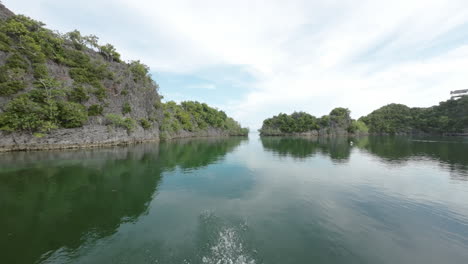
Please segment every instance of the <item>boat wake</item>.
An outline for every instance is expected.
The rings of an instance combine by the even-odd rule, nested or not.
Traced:
[[[211,214],[204,215],[204,223],[209,225],[211,232],[209,241],[210,241],[208,245],[206,245],[202,259],[202,263],[207,264],[255,264],[256,262],[248,248],[245,235],[247,228],[245,221],[239,224],[231,225],[226,224],[217,217]]]
[[[255,264],[255,261],[245,254],[244,247],[242,243],[239,239],[235,230],[231,228],[227,228],[219,233],[219,238],[216,245],[211,247],[211,251],[209,256],[205,256],[202,258],[202,262],[208,264]]]

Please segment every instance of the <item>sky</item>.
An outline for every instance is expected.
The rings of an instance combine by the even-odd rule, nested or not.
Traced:
[[[286,1],[274,0],[191,0],[152,1],[146,0],[83,0],[77,1],[55,0],[3,0],[4,4],[17,14],[24,14],[45,23],[47,27],[64,33],[78,28],[83,34],[93,34],[99,36],[101,44],[112,43],[126,60],[140,60],[151,68],[152,77],[160,86],[160,92],[166,101],[197,100],[218,108],[252,129],[259,129],[264,119],[282,112],[304,111],[316,116],[328,114],[335,107],[348,107],[353,118],[359,118],[388,103],[401,103],[413,107],[427,107],[449,99],[451,90],[468,89],[468,0],[397,0],[389,1],[367,0],[290,0]]]

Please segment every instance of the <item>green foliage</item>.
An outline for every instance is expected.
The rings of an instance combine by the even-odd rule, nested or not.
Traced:
[[[0,66],[0,96],[7,96],[15,94],[22,90],[26,87],[26,83],[24,81],[25,71],[20,68],[11,68],[11,69],[6,66]]]
[[[99,64],[91,62],[88,57],[82,60],[80,56],[76,57],[77,61],[81,60],[84,62],[76,62],[79,67],[70,68],[69,73],[70,75],[77,84],[86,85],[91,85],[95,89],[93,93],[100,101],[104,100],[107,96],[107,92],[105,88],[100,81],[106,76],[108,76],[109,71],[107,70],[107,66],[103,64]]]
[[[95,104],[88,109],[79,104],[88,100],[90,95],[89,91],[102,101],[107,97],[107,90],[101,82],[106,79],[113,79],[114,75],[108,70],[107,65],[97,60],[93,60],[86,50],[86,46],[96,49],[109,61],[120,62],[120,56],[112,45],[99,46],[97,36],[84,36],[76,30],[63,35],[58,34],[44,28],[42,23],[23,16],[14,16],[0,23],[0,50],[7,51],[9,55],[0,69],[0,96],[14,95],[25,88],[28,73],[33,75],[35,88],[24,94],[12,99],[1,114],[1,126],[3,130],[14,131],[45,132],[58,127],[80,127],[87,121],[88,115],[101,115],[104,107]],[[72,89],[66,92],[61,83],[49,77],[49,73],[45,63],[48,59],[70,67],[69,74],[74,81],[74,85]],[[136,122],[131,119],[123,119],[118,124],[132,130]],[[141,65],[134,64],[136,73],[141,71]],[[130,105],[126,104],[123,112],[131,112]]]
[[[176,108],[175,115],[175,116],[181,125],[182,129],[189,131],[192,131],[193,129],[192,123],[191,121],[191,117],[190,113],[181,108]]]
[[[20,16],[16,16],[11,18],[4,22],[2,20],[2,23],[0,27],[0,31],[12,39],[17,40],[22,36],[28,34],[28,29],[25,24],[20,21]]]
[[[149,67],[139,61],[133,61],[129,63],[129,68],[133,75],[134,79],[135,82],[149,78]]]
[[[241,127],[241,126],[238,122],[233,119],[229,117],[225,120],[224,128],[228,131],[229,131],[231,135],[243,136],[248,135],[250,129]]]
[[[42,50],[41,46],[38,44],[34,38],[28,35],[25,35],[20,37],[20,41],[21,45],[19,47],[20,52],[26,56],[31,62],[36,63],[43,63],[46,61],[46,57]]]
[[[88,113],[86,109],[83,105],[76,103],[63,101],[58,103],[59,119],[61,126],[67,128],[74,128],[83,126],[87,122],[88,118]]]
[[[44,63],[46,60],[46,54],[44,53],[42,45],[47,39],[42,38],[42,33],[46,30],[42,29],[43,24],[24,16],[18,15],[10,18],[0,25],[0,49],[6,51],[13,51],[15,55],[21,54],[28,58],[33,63]],[[28,64],[17,61],[12,64],[17,64],[15,67],[26,69],[28,68]],[[21,66],[17,63],[23,64]]]
[[[151,122],[146,119],[143,118],[138,121],[140,121],[140,125],[145,129],[150,129],[152,126]]]
[[[18,53],[12,53],[6,60],[5,65],[0,66],[0,96],[7,96],[15,94],[26,87],[25,79],[26,73],[29,67],[28,62]]]
[[[369,132],[369,129],[363,121],[357,120],[353,120],[351,124],[348,129],[348,132],[351,133],[364,133],[364,134]]]
[[[18,53],[14,53],[10,55],[6,60],[5,66],[7,66],[7,69],[18,68],[26,70],[29,68],[28,62],[19,54]]]
[[[158,101],[155,101],[153,105],[155,109],[163,109],[164,105],[161,101],[157,100]]]
[[[248,129],[244,129],[236,122],[231,118],[228,117],[224,112],[210,107],[206,104],[192,101],[183,102],[179,105],[172,101],[170,101],[165,104],[158,102],[155,103],[155,109],[163,109],[163,121],[161,125],[161,130],[170,134],[178,132],[179,130],[194,131],[200,131],[209,128],[215,128],[226,131],[231,134],[236,135],[245,135],[248,133]]]
[[[111,61],[121,62],[120,57],[120,55],[116,50],[114,46],[110,44],[107,44],[103,46],[98,47],[101,54],[107,60],[113,62]]]
[[[26,94],[17,97],[10,101],[7,105],[4,112],[0,114],[0,130],[9,131],[26,131],[32,133],[37,131],[46,132],[57,127],[56,120],[56,115],[51,116],[48,110],[50,110],[50,105],[42,104],[35,101],[29,96]]]
[[[107,75],[107,73],[106,66],[102,64],[101,65],[95,64],[89,61],[85,63],[80,64],[80,67],[71,68],[70,71],[70,77],[72,77],[73,78],[75,82],[83,84],[89,84],[95,86],[103,79],[103,76]]]
[[[48,77],[49,75],[48,70],[45,64],[40,63],[36,63],[34,64],[33,65],[33,74],[34,78],[39,79],[43,79]]]
[[[3,130],[14,131],[28,131],[39,135],[57,127],[78,127],[87,122],[89,116],[101,115],[104,107],[98,104],[93,105],[86,109],[81,103],[86,102],[92,95],[102,102],[107,96],[107,88],[103,85],[104,81],[117,79],[116,75],[109,71],[109,66],[114,62],[121,62],[120,55],[112,45],[108,44],[100,46],[96,35],[84,36],[77,30],[61,35],[44,28],[42,23],[23,16],[14,16],[0,22],[0,50],[9,52],[4,65],[0,67],[0,96],[16,95],[9,103],[0,115],[0,123]],[[173,102],[162,104],[158,99],[148,120],[144,119],[139,120],[140,125],[147,130],[160,118],[164,119],[160,122],[161,129],[172,132],[176,132],[180,130],[197,131],[213,128],[235,134],[246,134],[248,130],[241,128],[237,122],[230,118],[223,112],[198,102],[184,102],[179,105]],[[128,73],[141,87],[149,89],[151,83],[158,87],[151,79],[149,67],[138,61],[133,61],[128,64]],[[68,73],[73,81],[72,87],[64,88],[65,82],[61,83],[51,77],[48,70],[47,63],[57,63],[68,67]],[[135,120],[116,115],[107,115],[110,124],[132,131],[136,125]],[[34,75],[34,87],[22,95],[15,94],[32,84],[29,77]],[[98,51],[106,61],[91,56],[88,48]],[[133,110],[128,102],[122,106],[122,113],[127,114]],[[128,89],[123,89],[120,95],[128,95]],[[123,75],[114,82],[122,83]]]
[[[73,49],[68,48],[64,48],[61,52],[60,57],[60,63],[70,67],[79,68],[86,70],[89,68],[92,68],[92,65],[90,63],[91,59],[86,54],[81,51]]]
[[[330,116],[326,115],[322,116],[322,117],[318,119],[318,123],[319,127],[324,128],[329,126],[330,122]]]
[[[329,125],[332,129],[341,128],[347,130],[349,130],[349,128],[352,124],[352,120],[350,116],[350,110],[346,108],[338,107],[339,108],[335,108],[330,112],[329,117]]]
[[[95,48],[98,49],[99,47],[98,42],[99,38],[97,36],[93,35],[88,35],[90,36],[84,36],[84,40],[87,46],[91,48]]]
[[[367,124],[371,133],[387,133],[391,134],[398,133],[407,133],[411,131],[412,127],[412,122],[411,109],[405,105],[399,104],[390,104],[374,111],[366,117],[360,120]]]
[[[131,132],[135,129],[136,125],[136,121],[130,118],[125,118],[121,116],[114,114],[109,114],[105,116],[107,117],[106,118],[112,126],[117,127],[122,127],[126,129],[127,129],[128,132]]]
[[[370,114],[360,119],[368,125],[370,133],[386,133],[390,134],[419,132],[440,134],[445,133],[459,133],[468,128],[468,95],[456,100],[450,100],[442,102],[437,106],[426,108],[410,108],[404,105],[398,104],[389,104],[374,111]]]
[[[72,42],[73,45],[75,49],[80,50],[81,50],[85,47],[86,41],[85,39],[78,30],[74,30],[74,31],[66,33],[65,36],[66,39]]]
[[[35,89],[30,92],[34,97],[40,96],[42,101],[46,100],[47,99],[57,99],[57,98],[65,95],[65,91],[62,88],[62,83],[57,80],[53,78],[46,78],[42,79],[37,79],[34,83],[35,87],[39,89]]]
[[[341,122],[346,119],[349,119],[350,115],[350,110],[346,108],[338,107],[339,108],[335,108],[329,113],[330,121],[339,122]]]
[[[40,132],[48,132],[59,127],[69,128],[82,126],[88,119],[86,108],[80,104],[72,102],[63,101],[65,94],[65,90],[61,87],[61,83],[54,79],[48,78],[44,79],[38,79],[35,83],[36,88],[11,100],[6,106],[3,113],[0,114],[0,126],[2,130],[9,131],[26,131],[31,133]]]
[[[132,110],[131,105],[127,102],[125,102],[122,107],[122,113],[125,114],[130,113]]]
[[[319,124],[317,118],[307,113],[303,112],[294,112],[293,114],[289,115],[281,113],[277,116],[264,120],[263,125],[261,130],[275,131],[279,131],[283,133],[301,133],[305,132],[320,129]]]
[[[43,79],[47,79],[49,76],[47,68],[45,64],[46,60],[52,60],[70,67],[69,73],[77,85],[89,85],[94,87],[95,93],[99,100],[103,100],[106,96],[106,90],[102,85],[101,81],[111,76],[106,64],[91,60],[90,56],[82,49],[87,45],[96,48],[98,39],[94,36],[82,36],[80,32],[75,30],[62,36],[47,29],[43,28],[44,24],[36,21],[24,16],[19,15],[8,18],[0,24],[0,49],[9,52],[5,65],[1,67],[0,75],[1,87],[0,95],[12,95],[25,88],[24,77],[27,74],[32,74],[36,80]],[[81,92],[81,99],[75,99],[79,102],[86,100]],[[20,71],[18,69],[24,70],[23,76],[19,76]]]
[[[87,101],[89,98],[89,96],[86,90],[83,86],[75,86],[77,87],[73,87],[69,94],[69,99],[74,102],[81,103]]]
[[[350,117],[350,111],[346,108],[339,107],[332,110],[329,115],[322,116],[321,118],[316,118],[316,117],[304,112],[294,112],[293,114],[289,115],[282,113],[276,116],[264,120],[262,127],[259,131],[264,135],[276,135],[308,132],[321,130],[322,132],[325,128],[326,133],[330,133],[344,131],[349,131],[355,129],[352,125],[352,120]]]
[[[88,116],[97,116],[102,114],[103,112],[103,107],[99,105],[91,105],[88,109]]]
[[[10,81],[6,82],[1,82],[0,85],[0,96],[5,96],[12,95],[16,93],[21,90],[23,90],[26,86],[24,82],[18,81]]]
[[[98,100],[103,101],[107,96],[107,91],[102,84],[100,84],[94,89],[93,93],[96,97]]]
[[[6,52],[10,50],[11,41],[10,37],[7,36],[4,32],[0,32],[0,51],[4,51]]]

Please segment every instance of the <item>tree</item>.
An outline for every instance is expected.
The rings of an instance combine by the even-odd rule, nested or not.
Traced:
[[[67,128],[74,128],[83,126],[87,122],[88,118],[88,114],[87,109],[82,105],[77,103],[71,102],[67,102],[63,101],[58,103],[59,119],[61,126]]]
[[[78,30],[74,30],[74,31],[66,33],[65,35],[66,39],[70,40],[74,45],[75,48],[79,50],[82,50],[86,43],[86,40],[81,34]]]
[[[120,55],[116,50],[114,46],[110,44],[107,44],[103,46],[98,47],[101,54],[105,57],[105,59],[111,62],[113,61],[120,62]]]
[[[91,48],[95,49],[99,49],[99,45],[98,42],[99,38],[97,36],[93,35],[89,35],[84,37],[85,43]]]

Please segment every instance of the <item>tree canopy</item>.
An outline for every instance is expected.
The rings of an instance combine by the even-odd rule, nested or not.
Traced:
[[[295,112],[289,115],[283,113],[264,120],[262,127],[260,130],[261,133],[266,135],[271,134],[278,134],[301,133],[326,129],[340,129],[346,131],[355,133],[356,132],[367,131],[366,125],[361,122],[357,125],[354,120],[351,119],[350,114],[350,109],[339,107],[332,110],[329,115],[326,115],[318,118],[305,112]]]
[[[361,118],[360,120],[366,123],[371,133],[387,133],[391,134],[400,133],[431,133],[435,134],[450,133],[461,133],[468,128],[468,95],[458,99],[451,99],[440,103],[439,105],[427,108],[410,108],[401,104],[391,104],[384,106]]]

